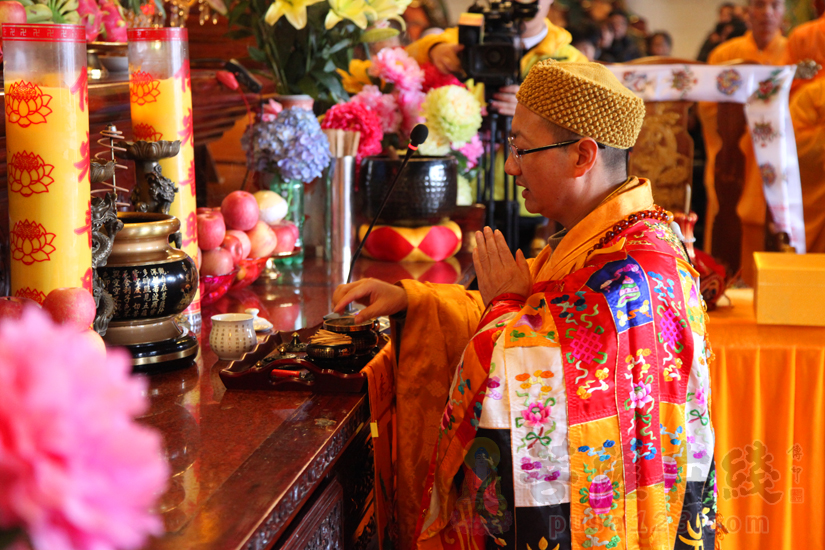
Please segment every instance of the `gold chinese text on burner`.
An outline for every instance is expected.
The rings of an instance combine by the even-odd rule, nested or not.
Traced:
[[[310,339],[310,343],[313,344],[330,346],[351,344],[353,339],[349,336],[321,329],[314,335]]]

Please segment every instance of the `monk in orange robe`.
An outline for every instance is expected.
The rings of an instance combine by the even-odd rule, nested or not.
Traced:
[[[825,0],[815,0],[815,5],[820,17],[813,21],[805,23],[797,27],[789,34],[787,44],[784,62],[785,65],[797,64],[803,61],[812,60],[821,66],[825,68]],[[803,79],[794,80],[791,93],[792,97],[803,87],[811,82]],[[825,70],[820,70],[814,80],[825,78]]]
[[[807,253],[825,253],[825,79],[820,79],[803,87],[791,100],[791,116],[793,123],[798,153],[804,212]]]
[[[782,36],[781,26],[785,9],[784,0],[750,0],[749,11],[752,28],[746,35],[723,43],[712,51],[709,58],[709,64],[722,64],[736,60],[745,60],[766,65],[783,65],[787,39]],[[762,185],[762,179],[755,156],[751,136],[747,132],[739,143],[745,158],[745,177],[744,188],[737,209],[742,225],[742,276],[746,283],[753,284],[755,277],[752,252],[764,250],[766,205]],[[708,199],[705,236],[705,251],[713,254],[711,239],[714,219],[718,210],[717,194],[725,191],[714,188],[715,158],[722,148],[722,141],[717,130],[717,103],[700,103],[699,110],[705,141],[707,162],[705,173],[705,183]]]
[[[480,292],[469,292],[457,285],[431,285],[408,280],[392,285],[368,279],[339,287],[333,295],[337,312],[356,299],[368,304],[355,320],[382,315],[404,316],[396,385],[398,409],[398,521],[402,549],[582,548],[714,548],[716,524],[716,496],[705,319],[698,278],[672,225],[672,216],[654,205],[650,182],[627,176],[627,149],[635,144],[645,113],[643,101],[632,94],[602,64],[537,62],[519,90],[506,169],[522,188],[527,208],[561,223],[565,227],[532,262],[511,254],[502,235],[487,228],[476,236],[478,247],[473,256]],[[432,457],[426,465],[407,456]]]

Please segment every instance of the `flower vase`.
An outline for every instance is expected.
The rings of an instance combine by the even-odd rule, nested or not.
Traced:
[[[296,180],[283,181],[280,177],[273,176],[268,187],[285,199],[287,203],[287,215],[278,225],[273,226],[280,240],[287,229],[291,230],[296,239],[292,251],[275,252],[267,263],[267,273],[271,272],[278,265],[285,265],[302,264],[304,256],[303,232],[304,224],[304,209],[305,187],[304,183]]]
[[[274,98],[285,110],[294,107],[301,108],[309,111],[313,111],[314,99],[308,95],[278,95]]]
[[[31,25],[6,23],[2,27],[4,59],[6,151],[8,182],[11,294],[41,303],[52,290],[62,287],[83,287],[92,293],[92,221],[90,195],[89,113],[85,37],[84,27],[76,25]]]

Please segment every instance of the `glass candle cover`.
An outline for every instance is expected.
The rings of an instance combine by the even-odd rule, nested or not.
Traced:
[[[130,103],[133,135],[135,140],[152,141],[181,141],[180,153],[176,157],[160,160],[163,175],[177,184],[178,192],[169,213],[180,218],[183,250],[197,262],[198,246],[197,233],[193,114],[187,28],[131,28],[127,30],[130,83]],[[200,291],[184,314],[199,316],[201,307]]]
[[[33,299],[41,304],[49,292],[60,287],[82,287],[92,291],[92,247],[89,166],[89,113],[85,29],[78,25],[48,25],[4,24],[2,28],[4,63],[5,111],[11,264],[11,295]]]

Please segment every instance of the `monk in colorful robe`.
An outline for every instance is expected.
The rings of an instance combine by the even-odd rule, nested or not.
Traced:
[[[808,253],[825,253],[825,79],[819,79],[803,88],[792,98],[790,109],[797,147],[802,191],[806,241],[806,248]]]
[[[397,379],[398,423],[399,528],[405,530],[403,487],[417,487],[422,507],[412,537],[402,540],[401,548],[441,549],[496,548],[541,549],[600,548],[714,548],[716,518],[714,435],[710,419],[709,345],[698,277],[672,227],[672,216],[653,204],[650,182],[627,176],[627,149],[636,142],[644,116],[644,104],[600,64],[541,62],[533,67],[519,92],[506,169],[523,189],[527,207],[565,226],[534,261],[511,255],[501,233],[487,229],[476,235],[478,247],[473,256],[480,292],[470,292],[457,285],[434,285],[402,280],[396,286],[369,279],[338,287],[333,298],[338,312],[355,299],[367,304],[359,319],[388,314],[403,323]],[[425,471],[405,456],[423,453],[433,457]],[[443,395],[439,416],[432,395]]]

